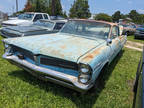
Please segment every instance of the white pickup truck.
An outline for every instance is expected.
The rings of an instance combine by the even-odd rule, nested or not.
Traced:
[[[17,19],[10,20],[4,21],[2,23],[2,27],[11,26],[18,26],[16,25],[22,26],[20,25],[24,26],[23,25],[25,26],[33,24],[33,22],[36,22],[37,20],[44,19],[49,19],[50,21],[50,18],[48,14],[46,13],[40,13],[30,12],[26,12],[26,13],[19,15]]]

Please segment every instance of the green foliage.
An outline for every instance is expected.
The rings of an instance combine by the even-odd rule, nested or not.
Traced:
[[[99,13],[101,14],[97,14],[95,17],[95,20],[99,20],[112,22],[112,17],[107,14],[103,13]]]
[[[118,20],[122,18],[121,13],[120,11],[116,11],[112,16],[113,23],[114,22],[118,22],[120,21]]]
[[[52,5],[52,0],[28,0],[26,5],[25,6],[24,10],[28,11],[29,12],[33,11],[34,12],[42,12],[50,14],[49,15],[61,15],[65,17],[66,17],[66,13],[63,13],[61,4],[60,0],[54,0],[55,4],[54,2],[55,5]],[[54,14],[52,12],[53,6],[54,8]]]
[[[50,3],[50,11],[51,11],[50,15],[56,16],[57,15],[63,15],[62,8],[60,1],[61,0],[51,0]],[[52,2],[53,2],[53,3],[52,4]]]
[[[121,14],[121,19],[125,19],[128,18],[128,14],[123,15],[125,14]]]
[[[88,0],[78,0],[74,1],[74,2],[72,6],[71,5],[70,13],[69,14],[70,18],[88,18],[92,15],[91,14],[89,9]]]
[[[63,17],[66,18],[67,18],[67,15],[65,10],[63,13]]]
[[[132,10],[129,14],[129,17],[133,20],[131,21],[137,24],[144,24],[144,14],[139,14],[136,10]]]

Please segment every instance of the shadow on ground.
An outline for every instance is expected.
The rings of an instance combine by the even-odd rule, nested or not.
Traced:
[[[124,52],[124,50],[122,50],[118,56],[114,59],[112,63],[111,63],[106,71],[106,72],[100,74],[101,79],[100,81],[100,85],[102,85],[97,88],[98,89],[93,89],[89,91],[85,94],[81,94],[73,90],[60,86],[59,85],[48,82],[42,81],[37,79],[26,72],[24,71],[15,71],[11,73],[8,74],[13,77],[17,77],[24,81],[29,83],[33,85],[33,86],[37,86],[41,89],[45,90],[46,92],[50,92],[54,94],[54,95],[58,95],[62,97],[68,98],[70,100],[75,103],[75,105],[79,108],[90,108],[96,103],[97,99],[102,91],[105,87],[105,85],[107,82],[107,81],[111,75],[111,74],[113,71],[118,62],[122,56]]]

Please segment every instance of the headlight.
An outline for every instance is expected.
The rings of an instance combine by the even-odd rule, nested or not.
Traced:
[[[81,64],[79,67],[80,72],[84,74],[89,74],[89,73],[91,70],[89,66],[90,65]]]
[[[89,75],[80,75],[79,77],[79,81],[84,84],[85,84],[89,81],[90,77]]]
[[[8,53],[8,55],[12,55],[12,51],[11,46],[5,43],[4,44],[5,50],[4,48],[5,53]]]
[[[85,64],[80,64],[79,67],[79,71],[80,73],[78,79],[80,83],[86,84],[90,81],[92,73],[92,70],[90,66]]]

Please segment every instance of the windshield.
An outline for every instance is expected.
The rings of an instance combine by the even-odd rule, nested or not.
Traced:
[[[26,14],[22,14],[18,16],[18,20],[19,19],[32,20],[32,19],[34,15],[35,14],[31,14],[25,13]]]
[[[98,22],[94,22],[82,21],[69,21],[64,27],[61,31],[63,33],[67,33],[76,35],[81,36],[83,36],[91,38],[96,38],[107,39],[109,34],[110,29],[110,25]]]
[[[51,29],[53,28],[54,24],[54,22],[47,21],[41,20],[39,20],[35,22],[34,25],[45,27]]]

